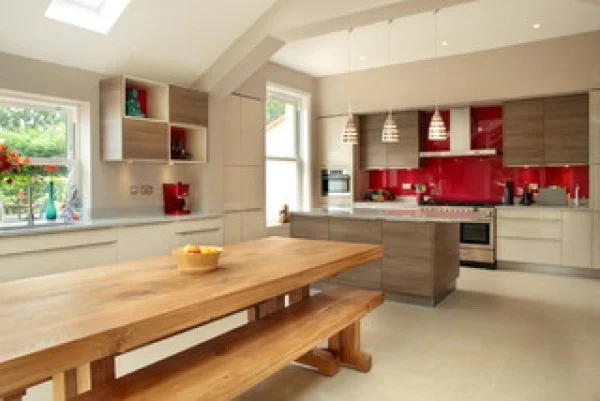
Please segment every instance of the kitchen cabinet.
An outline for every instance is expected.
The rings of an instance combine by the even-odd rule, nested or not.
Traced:
[[[561,251],[562,259],[562,265],[569,267],[581,267],[588,268],[592,267],[592,260],[593,254],[592,250],[593,232],[593,219],[588,211],[570,211],[566,210],[562,212],[562,247]]]
[[[351,170],[353,165],[353,152],[354,146],[342,143],[342,138],[348,118],[347,116],[338,116],[336,117],[323,117],[319,119],[319,163],[321,167],[332,169],[340,169]]]
[[[595,211],[600,211],[600,164],[595,164],[590,166],[590,177],[591,179],[590,184],[590,188],[591,192],[590,205]]]
[[[226,105],[225,143],[224,158],[226,165],[248,166],[255,165],[263,165],[265,161],[265,150],[264,109],[263,102],[257,99],[232,95],[227,98]]]
[[[387,115],[384,113],[359,116],[359,135],[360,157],[360,166],[361,170],[366,170],[385,169],[387,166],[387,152],[386,145],[381,140],[381,133]]]
[[[160,122],[146,121],[142,119],[134,119],[124,118],[122,126],[123,158],[127,160],[142,160],[167,161],[169,158],[169,152],[167,147],[169,132],[169,127],[167,123]]]
[[[192,89],[169,85],[169,119],[170,123],[195,125],[208,127],[208,94]]]
[[[593,219],[594,219],[593,228],[593,240],[592,244],[593,254],[592,267],[596,269],[600,269],[600,211],[593,211],[594,216]]]
[[[331,218],[329,225],[329,239],[333,241],[380,244],[382,240],[381,220],[364,220],[341,218]],[[331,283],[371,289],[381,289],[381,269],[382,261],[378,260],[349,270],[334,277],[329,280]]]
[[[320,240],[329,240],[329,227],[330,221],[329,217],[317,217],[300,215],[293,213],[291,216],[291,237],[296,238],[302,238]]]
[[[225,107],[226,113],[224,135],[224,161],[226,165],[237,165],[241,164],[242,153],[242,149],[241,145],[242,141],[242,120],[241,116],[242,104],[242,97],[232,95],[227,97]]]
[[[248,210],[241,213],[241,220],[242,226],[241,230],[242,234],[242,240],[245,241],[253,240],[263,238],[266,236],[266,216],[264,210]]]
[[[119,262],[167,255],[169,255],[174,247],[172,224],[167,223],[161,224],[144,225],[128,227],[120,227],[117,231],[117,258]]]
[[[589,97],[587,93],[583,95],[563,96],[544,99],[544,162],[548,165],[557,164],[561,165],[568,164],[589,164]]]
[[[400,143],[385,144],[381,140],[381,135],[384,123],[387,117],[387,113],[364,115],[360,117],[360,148],[361,170],[382,169],[393,169],[416,168],[420,167],[419,111],[393,112],[393,116],[399,129]]]
[[[223,222],[224,245],[233,244],[242,241],[242,218],[241,213],[237,212],[229,212],[224,215]]]
[[[537,165],[544,165],[544,101],[535,99],[533,100],[524,100],[508,102],[503,106],[503,163],[508,166]]]
[[[264,209],[265,207],[266,190],[265,185],[265,171],[263,166],[248,166],[241,169],[241,189],[237,195],[237,196],[241,198],[241,203],[244,209]]]
[[[399,130],[400,141],[397,143],[392,143],[386,144],[386,168],[391,169],[420,168],[420,149],[419,126],[419,111],[396,112],[393,115]]]
[[[207,220],[189,221],[185,221],[173,223],[173,235],[174,247],[182,247],[188,244],[213,245],[223,245],[223,223],[221,219],[205,219]]]
[[[600,165],[600,89],[590,91],[589,98],[590,108],[589,106],[590,118],[590,149],[591,153],[590,158],[590,163],[593,164]]]

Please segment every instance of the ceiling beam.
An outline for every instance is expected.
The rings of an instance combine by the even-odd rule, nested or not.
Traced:
[[[393,18],[395,19],[471,2],[478,0],[394,0],[386,5],[364,9],[364,2],[360,0],[353,1],[353,9],[360,10],[341,15],[338,10],[344,10],[345,5],[349,4],[348,0],[328,0],[328,12],[323,12],[317,4],[309,5],[306,0],[279,0],[265,13],[258,19],[256,23],[231,45],[204,74],[194,82],[193,87],[219,97],[223,97],[234,91],[275,54],[287,42],[344,30],[349,28],[367,25]]]

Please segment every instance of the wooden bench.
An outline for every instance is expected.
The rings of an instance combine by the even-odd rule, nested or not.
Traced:
[[[365,373],[371,366],[371,357],[360,350],[360,319],[383,302],[383,292],[344,288],[335,288],[305,299],[199,345],[127,375],[73,398],[77,401],[112,401],[171,400],[185,401],[192,400],[231,400],[294,361],[317,367],[324,374],[335,374],[341,365],[347,365]],[[329,340],[328,350],[317,351],[313,349],[325,340]]]

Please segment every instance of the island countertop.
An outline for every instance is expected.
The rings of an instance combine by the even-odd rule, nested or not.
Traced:
[[[340,218],[347,218],[367,220],[401,221],[422,222],[453,223],[476,222],[484,220],[484,218],[479,212],[459,212],[437,211],[425,211],[417,209],[383,210],[365,209],[315,209],[305,212],[294,212],[292,213],[301,216],[325,217]]]

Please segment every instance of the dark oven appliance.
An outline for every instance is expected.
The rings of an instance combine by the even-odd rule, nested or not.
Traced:
[[[321,173],[322,186],[321,184],[322,191],[322,196],[328,196],[334,194],[345,194],[349,195],[351,192],[351,175],[347,171],[343,170],[329,170],[325,169]]]

